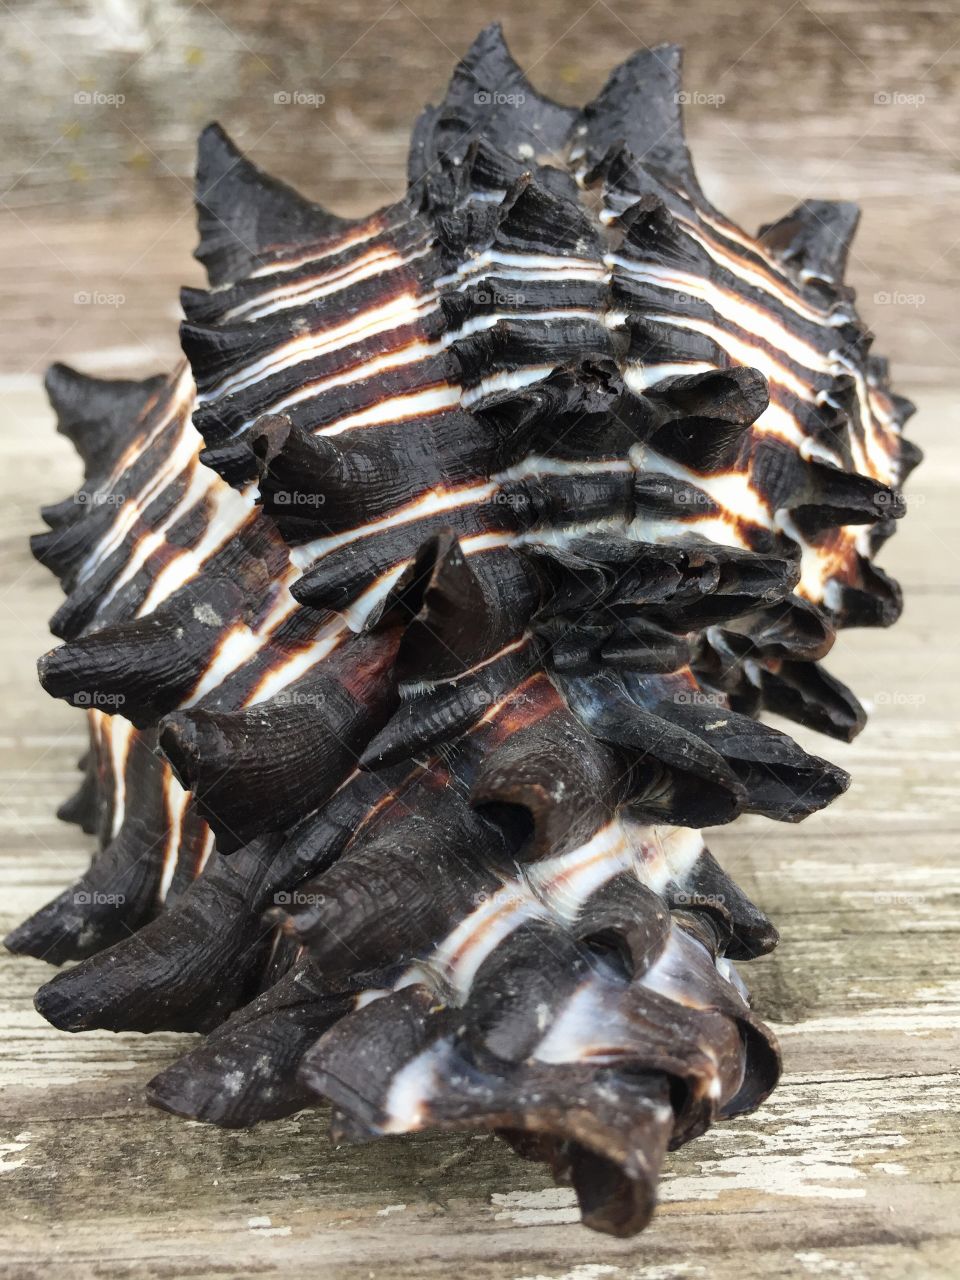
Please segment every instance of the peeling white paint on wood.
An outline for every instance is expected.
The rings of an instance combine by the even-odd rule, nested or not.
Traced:
[[[579,1213],[574,1192],[566,1188],[551,1187],[540,1191],[527,1192],[495,1193],[491,1194],[491,1203],[501,1207],[494,1216],[497,1221],[507,1220],[522,1226],[573,1223],[579,1221]]]
[[[24,1165],[26,1161],[26,1156],[19,1159],[14,1159],[29,1146],[30,1134],[25,1132],[17,1135],[13,1141],[5,1143],[0,1143],[0,1174],[10,1173]]]
[[[281,1236],[287,1236],[291,1234],[292,1228],[288,1226],[273,1227],[270,1216],[261,1216],[248,1218],[248,1230],[254,1235],[260,1238],[267,1238]]]
[[[602,1280],[602,1277],[612,1277],[617,1276],[620,1280],[624,1280],[623,1270],[618,1266],[607,1264],[584,1263],[576,1265],[573,1269],[565,1272],[561,1275],[547,1275],[540,1273],[535,1276],[528,1275],[516,1277],[516,1280]]]

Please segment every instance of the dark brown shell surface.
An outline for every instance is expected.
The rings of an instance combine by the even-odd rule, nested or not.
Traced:
[[[339,219],[257,170],[215,125],[201,137],[196,206],[209,290],[184,290],[183,367],[145,382],[101,381],[54,365],[46,382],[60,425],[85,462],[82,492],[47,510],[32,547],[66,592],[50,626],[62,643],[39,661],[44,688],[86,710],[90,739],[80,789],[59,812],[98,839],[88,872],[6,938],[9,949],[72,965],[39,989],[36,1006],[57,1028],[201,1031],[205,1038],[147,1086],[156,1106],[223,1126],[248,1126],[329,1099],[341,1138],[488,1125],[576,1190],[586,1225],[625,1236],[649,1221],[664,1152],[759,1104],[776,1083],[780,1057],[734,966],[773,948],[777,932],[712,858],[698,830],[748,813],[796,822],[840,794],[847,776],[756,718],[766,709],[845,740],[865,721],[855,697],[820,665],[839,627],[889,625],[900,611],[899,589],[872,561],[903,509],[899,486],[920,455],[901,435],[912,406],[892,392],[842,278],[856,207],[812,200],[751,236],[713,210],[697,184],[682,136],[678,50],[668,45],[633,55],[583,110],[538,96],[490,27],[456,69],[446,97],[415,124],[405,199],[357,222]]]

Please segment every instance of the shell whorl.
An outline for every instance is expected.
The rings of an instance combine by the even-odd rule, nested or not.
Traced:
[[[167,378],[104,383],[55,365],[46,382],[60,424],[86,465],[81,497],[47,509],[33,551],[60,579],[67,597],[50,625],[64,642],[39,662],[44,688],[87,709],[91,742],[80,790],[60,811],[99,839],[84,877],[8,937],[10,949],[77,964],[40,988],[38,1008],[57,1027],[205,1031],[207,1039],[150,1083],[152,1102],[227,1127],[277,1117],[327,1097],[343,1137],[487,1124],[575,1187],[587,1225],[626,1235],[649,1220],[664,1151],[763,1101],[779,1074],[776,1041],[751,1012],[733,962],[768,952],[778,935],[709,854],[697,829],[750,812],[796,822],[844,790],[846,775],[754,718],[766,709],[846,740],[865,720],[856,698],[819,665],[840,626],[890,624],[900,611],[899,589],[872,561],[902,511],[900,485],[920,455],[901,435],[911,405],[893,393],[841,277],[857,209],[813,200],[751,237],[710,207],[694,176],[681,128],[678,49],[666,46],[631,57],[582,111],[537,95],[490,27],[455,71],[445,101],[424,111],[413,132],[406,197],[362,221],[339,219],[257,170],[215,125],[201,136],[197,183],[200,247],[211,288],[183,291],[185,364]]]

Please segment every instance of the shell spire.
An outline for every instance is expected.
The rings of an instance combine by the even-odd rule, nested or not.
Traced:
[[[588,1226],[626,1236],[650,1220],[665,1152],[760,1104],[776,1083],[780,1057],[734,966],[772,949],[777,930],[713,860],[698,830],[748,813],[797,822],[844,791],[847,775],[757,719],[767,709],[845,740],[865,722],[855,696],[821,666],[839,627],[893,622],[901,595],[872,559],[904,510],[899,486],[920,455],[901,435],[912,405],[893,393],[842,277],[856,209],[812,200],[752,237],[707,204],[692,169],[680,119],[680,50],[667,45],[633,55],[583,110],[553,104],[530,86],[495,26],[483,31],[412,135],[407,195],[364,219],[339,219],[262,173],[213,125],[202,134],[197,183],[199,250],[212,287],[184,291],[183,365],[166,379],[105,384],[54,366],[47,383],[61,426],[85,459],[87,500],[50,507],[33,549],[66,591],[51,628],[65,642],[39,661],[45,689],[86,709],[90,738],[82,785],[60,814],[98,837],[86,875],[7,937],[10,950],[76,963],[40,988],[36,1005],[56,1027],[202,1031],[206,1038],[147,1086],[151,1102],[178,1114],[226,1126],[250,1126],[328,1098],[340,1138],[487,1125],[575,1189]]]

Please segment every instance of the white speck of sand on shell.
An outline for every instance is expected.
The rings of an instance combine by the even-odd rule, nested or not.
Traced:
[[[241,1092],[245,1082],[245,1077],[244,1072],[237,1070],[227,1073],[224,1077],[222,1087],[224,1091],[231,1096],[235,1096]]]
[[[206,625],[213,627],[221,627],[223,624],[223,620],[213,607],[207,603],[199,603],[193,607],[193,615],[196,620]]]

